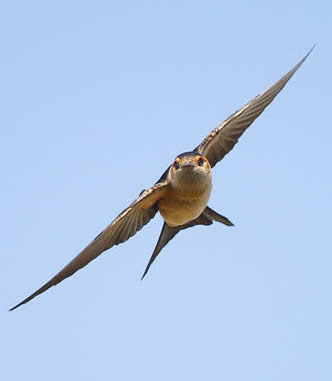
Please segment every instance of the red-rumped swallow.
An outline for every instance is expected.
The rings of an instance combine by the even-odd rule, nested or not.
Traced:
[[[207,206],[211,191],[212,183],[211,169],[233,148],[242,134],[273,100],[303,63],[311,52],[313,47],[303,59],[279,80],[266,90],[230,116],[213,130],[209,134],[193,151],[183,153],[179,155],[153,186],[141,192],[137,199],[118,215],[110,225],[104,230],[82,251],[67,265],[50,280],[35,292],[14,307],[9,310],[11,311],[28,302],[38,295],[72,275],[106,250],[114,246],[126,241],[151,220],[159,211],[164,220],[163,226],[156,246],[144,272],[142,278],[146,275],[151,265],[164,246],[181,230],[197,225],[210,225],[215,221],[220,222],[228,226],[233,226],[232,222]]]

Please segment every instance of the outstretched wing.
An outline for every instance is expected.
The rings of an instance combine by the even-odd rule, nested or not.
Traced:
[[[138,231],[154,217],[158,210],[156,203],[164,193],[168,184],[168,181],[163,181],[142,192],[138,198],[127,208],[103,231],[81,252],[66,266],[57,274],[34,293],[9,310],[11,311],[28,302],[38,295],[44,292],[51,287],[56,285],[76,272],[98,256],[106,250],[127,240]]]
[[[299,68],[310,54],[314,47],[314,46],[301,61],[279,80],[266,90],[230,116],[213,130],[210,133],[195,150],[208,158],[211,167],[214,167],[216,163],[222,159],[234,146],[242,134],[273,100]]]

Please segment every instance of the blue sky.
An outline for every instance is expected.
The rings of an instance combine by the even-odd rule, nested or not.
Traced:
[[[331,5],[327,2],[290,2],[152,1],[72,1],[68,2],[14,1],[0,5],[1,71],[1,146],[0,155],[2,182],[1,224],[1,378],[7,380],[172,380],[331,380],[331,356],[331,231],[332,197],[331,162]],[[236,226],[232,229],[220,224],[186,230],[177,236],[162,252],[143,281],[139,281],[163,225],[160,215],[126,243],[110,250],[69,279],[12,313],[6,310],[37,289],[91,241],[142,189],[152,185],[177,154],[194,148],[214,126],[289,70],[317,42],[316,49],[273,103],[248,130],[234,149],[213,171],[213,191],[209,205],[232,220]]]

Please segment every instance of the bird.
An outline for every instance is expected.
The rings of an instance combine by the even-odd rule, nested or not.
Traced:
[[[105,251],[126,241],[144,227],[159,211],[164,221],[161,232],[154,250],[141,279],[145,277],[155,259],[168,242],[174,238],[179,231],[198,225],[211,225],[214,221],[230,226],[234,225],[229,219],[215,211],[207,205],[212,187],[212,168],[230,152],[243,133],[274,99],[307,58],[314,48],[315,44],[304,57],[289,71],[280,79],[241,108],[232,114],[208,134],[199,145],[192,150],[178,155],[154,185],[142,191],[137,198],[125,209],[85,248],[70,262],[52,278],[32,294],[9,310],[12,311],[74,274]]]

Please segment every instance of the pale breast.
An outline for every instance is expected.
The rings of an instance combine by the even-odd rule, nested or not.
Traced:
[[[207,204],[210,194],[211,188],[207,187],[203,192],[180,192],[175,190],[171,190],[160,200],[158,204],[159,210],[166,223],[170,226],[179,226],[191,221],[199,216],[204,210]]]

